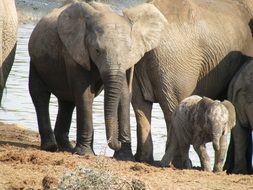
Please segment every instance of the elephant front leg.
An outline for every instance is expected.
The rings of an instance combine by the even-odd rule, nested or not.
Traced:
[[[119,137],[118,137],[121,144],[122,145],[120,150],[116,151],[115,152],[113,156],[115,159],[122,160],[134,161],[135,160],[132,152],[131,143],[131,137],[130,118],[130,103],[132,94],[131,93],[129,90],[128,85],[126,79],[123,83],[121,96],[118,109],[119,131]]]
[[[227,150],[228,147],[227,142],[227,135],[222,135],[220,139],[220,149],[215,151],[215,162],[213,170],[215,172],[219,172],[223,171],[223,166]]]
[[[204,171],[208,171],[210,172],[212,171],[211,166],[210,158],[209,157],[206,150],[205,144],[201,144],[201,145],[194,144],[193,146],[199,157],[200,158],[201,166]]]
[[[74,103],[72,102],[65,101],[58,99],[58,111],[57,118],[54,131],[55,136],[57,143],[59,152],[60,151],[64,151],[71,152],[73,151],[73,147],[69,140],[69,131],[71,123],[73,111],[75,106],[74,107]]]
[[[138,86],[137,81],[134,80],[133,85],[133,94],[132,103],[136,118],[137,126],[137,151],[135,155],[135,159],[136,161],[145,162],[153,162],[153,146],[151,134],[151,119],[152,103],[144,100],[141,92],[139,87]]]
[[[91,92],[90,85],[84,92],[80,97],[77,93],[76,101],[76,105],[77,123],[77,142],[73,152],[74,153],[81,155],[86,155],[90,154],[94,155],[93,146],[93,134],[94,136],[92,117],[92,105],[94,97],[94,94]]]

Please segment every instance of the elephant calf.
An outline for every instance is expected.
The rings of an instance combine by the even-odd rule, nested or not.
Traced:
[[[198,96],[194,95],[187,98],[182,101],[177,107],[172,115],[172,133],[170,134],[175,134],[174,140],[171,136],[171,143],[167,144],[166,151],[165,155],[163,156],[162,163],[163,166],[170,164],[177,150],[179,150],[181,154],[182,158],[182,163],[184,168],[191,168],[191,162],[189,158],[189,152],[190,144],[192,144],[200,159],[202,169],[206,171],[212,171],[211,167],[210,160],[205,147],[205,143],[212,141],[215,152],[215,164],[213,170],[215,172],[222,171],[223,163],[226,154],[227,148],[227,135],[230,130],[235,126],[235,111],[234,106],[230,102],[226,100],[222,102],[205,97],[202,98]]]

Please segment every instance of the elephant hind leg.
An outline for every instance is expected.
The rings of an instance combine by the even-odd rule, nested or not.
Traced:
[[[3,94],[3,90],[7,81],[7,79],[11,70],[11,68],[12,68],[15,56],[16,48],[16,43],[15,46],[14,46],[9,54],[5,60],[4,60],[0,69],[0,104],[1,106],[1,102]]]
[[[171,143],[166,143],[166,150],[164,155],[161,161],[161,166],[164,167],[165,167],[171,164],[171,163],[174,158],[176,151],[179,149],[178,140],[179,139],[175,138],[174,139],[169,142]],[[174,134],[174,131],[172,127],[173,132]]]
[[[55,137],[51,127],[49,112],[49,102],[51,93],[48,91],[46,86],[39,76],[37,72],[32,63],[30,63],[29,84],[29,91],[36,111],[38,124],[39,128],[39,132],[41,137],[41,148],[42,150],[51,151],[56,151],[57,147]]]
[[[73,151],[73,147],[69,140],[69,133],[72,117],[73,111],[75,106],[73,102],[66,101],[58,99],[58,112],[55,126],[54,131],[55,137],[57,142],[58,148],[61,151],[66,151],[71,152]]]
[[[137,150],[135,155],[135,159],[136,161],[145,162],[153,162],[153,146],[151,134],[151,127],[150,122],[151,124],[151,119],[152,103],[144,100],[140,89],[137,83],[134,79],[133,84],[133,88],[132,103],[136,118],[137,126]]]
[[[249,129],[243,128],[237,121],[237,125],[231,131],[234,143],[234,165],[232,171],[232,173],[236,173],[247,174],[247,146],[249,143],[249,135],[251,131]]]
[[[230,139],[229,145],[228,147],[226,160],[224,165],[223,170],[226,170],[226,173],[231,174],[234,166],[234,144],[232,135],[231,134]]]

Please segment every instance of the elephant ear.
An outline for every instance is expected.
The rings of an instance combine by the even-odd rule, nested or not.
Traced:
[[[236,113],[235,108],[231,102],[226,100],[225,100],[221,103],[227,108],[229,115],[229,120],[228,124],[231,130],[235,125],[236,123]]]
[[[123,13],[126,18],[128,18],[132,26],[131,36],[132,40],[131,59],[130,57],[131,62],[129,66],[129,68],[131,67],[141,59],[145,53],[155,48],[159,45],[164,30],[167,23],[167,21],[163,14],[152,4],[148,3],[144,3],[135,7],[127,9],[124,10]]]
[[[65,46],[67,50],[74,60],[87,70],[90,70],[90,63],[88,51],[85,42],[86,25],[85,20],[86,20],[90,17],[89,16],[94,14],[96,12],[95,11],[89,4],[85,3],[79,3],[75,2],[64,10],[59,16],[57,25],[59,37]]]

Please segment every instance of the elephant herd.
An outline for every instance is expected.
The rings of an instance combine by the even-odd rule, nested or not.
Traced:
[[[165,118],[167,129],[167,135],[166,152],[161,163],[165,166],[171,163],[180,168],[191,168],[191,164],[188,154],[190,144],[192,144],[200,157],[201,165],[204,170],[211,171],[210,161],[206,151],[204,143],[212,141],[215,151],[215,165],[213,171],[221,171],[224,163],[227,147],[226,142],[228,132],[232,129],[230,143],[225,168],[230,173],[253,173],[251,162],[252,156],[253,104],[253,44],[252,38],[253,32],[253,0],[215,0],[211,1],[203,0],[154,0],[150,3],[145,3],[123,10],[121,15],[112,10],[109,5],[95,2],[80,2],[76,1],[54,10],[40,20],[32,32],[29,42],[30,68],[29,77],[29,91],[35,107],[41,141],[41,149],[49,151],[67,151],[81,155],[94,154],[93,147],[93,133],[92,106],[94,98],[104,89],[104,108],[106,135],[109,147],[115,151],[114,159],[148,162],[153,162],[153,146],[151,132],[151,115],[153,103],[159,103]],[[0,98],[14,59],[16,41],[17,17],[14,0],[2,0],[0,4],[0,45]],[[134,108],[137,124],[137,150],[134,156],[131,147],[130,118],[130,102]],[[54,131],[50,125],[49,106],[50,94],[54,94],[58,100],[58,112]],[[77,138],[74,148],[69,140],[69,131],[74,108],[76,108],[77,126]],[[222,100],[229,99],[221,102],[216,99]]]

